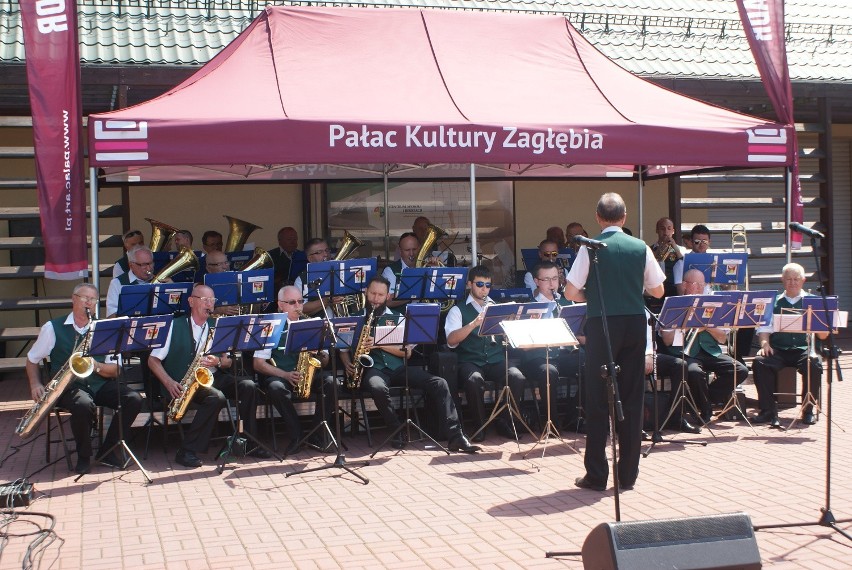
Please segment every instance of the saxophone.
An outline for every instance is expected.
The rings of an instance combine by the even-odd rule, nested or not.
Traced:
[[[83,379],[91,375],[95,366],[93,357],[84,356],[88,350],[93,332],[89,330],[81,339],[75,347],[70,357],[47,385],[41,398],[35,402],[29,411],[21,420],[16,428],[15,432],[24,439],[30,436],[47,416],[69,384],[76,378]],[[92,318],[90,313],[87,327],[91,328]]]
[[[294,395],[299,398],[305,399],[309,397],[313,379],[315,372],[323,366],[320,361],[316,356],[317,352],[304,350],[300,352],[296,369],[300,375],[300,379],[294,390]]]
[[[205,341],[204,348],[196,354],[189,366],[187,372],[181,381],[181,395],[174,399],[170,404],[168,410],[168,418],[174,422],[179,422],[184,415],[189,405],[192,398],[200,386],[209,387],[213,384],[213,376],[207,368],[200,366],[200,362],[209,348],[213,335],[214,329],[211,328]]]
[[[359,389],[361,384],[364,368],[368,368],[373,366],[374,362],[371,356],[369,355],[370,349],[366,344],[372,333],[372,325],[376,311],[370,311],[362,328],[353,356],[353,363],[354,371],[351,377],[347,379],[346,387],[351,390],[355,390]]]

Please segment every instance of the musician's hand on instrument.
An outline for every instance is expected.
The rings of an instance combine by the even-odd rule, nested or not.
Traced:
[[[203,357],[201,362],[203,367],[210,368],[214,368],[219,366],[221,360],[218,356],[212,355],[207,355]]]
[[[345,362],[345,367],[347,375],[351,377],[355,372],[355,368],[353,363],[351,362]]]
[[[301,378],[301,374],[297,371],[293,371],[285,374],[285,379],[293,386],[297,386]]]
[[[363,344],[363,348],[366,349],[371,349],[374,345],[374,337],[371,336],[364,340]]]
[[[44,396],[45,390],[44,386],[40,382],[39,384],[31,386],[31,396],[34,401],[39,401]]]
[[[346,301],[346,296],[335,296],[331,298],[332,305],[333,304],[337,304],[342,303]]]
[[[182,390],[181,385],[179,382],[173,380],[169,380],[165,385],[166,390],[172,398],[178,398],[182,394]]]
[[[653,370],[653,355],[645,355],[645,373],[646,375],[650,374]]]

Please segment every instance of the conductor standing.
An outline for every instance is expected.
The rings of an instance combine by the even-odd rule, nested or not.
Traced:
[[[606,314],[614,362],[619,369],[616,379],[625,419],[616,426],[619,446],[618,477],[620,490],[632,490],[638,475],[643,410],[645,334],[647,325],[643,292],[657,298],[663,297],[665,276],[649,247],[642,241],[627,235],[621,230],[626,220],[626,206],[621,196],[615,193],[607,193],[601,196],[596,209],[596,219],[603,232],[595,238],[606,245],[596,251],[602,296],[599,292],[596,272],[591,268],[588,248],[581,246],[567,279],[565,296],[573,301],[587,302],[586,343],[586,409],[587,441],[584,462],[587,473],[574,481],[577,487],[602,491],[606,489],[609,472],[606,454],[606,444],[609,431],[609,416],[607,384],[601,372],[608,363],[607,342],[603,331],[602,314]]]

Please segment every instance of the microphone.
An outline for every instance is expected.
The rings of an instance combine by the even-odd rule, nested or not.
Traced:
[[[795,222],[789,223],[789,228],[794,231],[798,232],[809,237],[819,239],[825,239],[825,235],[817,230],[807,227],[802,224]]]
[[[591,249],[596,250],[607,247],[607,244],[604,242],[599,240],[591,239],[581,235],[575,235],[574,238],[575,243],[579,245],[584,245]]]

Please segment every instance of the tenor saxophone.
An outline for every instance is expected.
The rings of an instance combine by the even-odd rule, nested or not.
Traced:
[[[212,386],[214,378],[211,372],[206,368],[200,365],[201,360],[209,348],[213,335],[214,329],[211,328],[205,341],[204,348],[196,354],[181,382],[181,394],[170,403],[168,410],[168,418],[174,422],[179,422],[184,415],[189,405],[192,398],[200,386],[207,387]]]
[[[296,369],[300,375],[300,379],[294,390],[295,397],[305,399],[309,397],[313,379],[315,372],[322,367],[320,360],[316,358],[317,352],[304,350],[300,352]]]
[[[369,354],[371,348],[366,344],[372,334],[372,325],[376,311],[370,311],[362,328],[353,356],[353,365],[354,369],[353,373],[347,380],[346,386],[351,390],[356,390],[360,388],[364,369],[374,366],[374,362],[372,358]]]
[[[91,375],[95,366],[93,358],[85,356],[91,341],[92,333],[90,329],[81,339],[75,347],[69,358],[46,386],[42,397],[36,401],[28,412],[21,420],[16,428],[15,432],[24,439],[31,436],[39,425],[47,416],[69,384],[76,378],[83,379]],[[90,313],[88,326],[91,330],[92,317]]]

